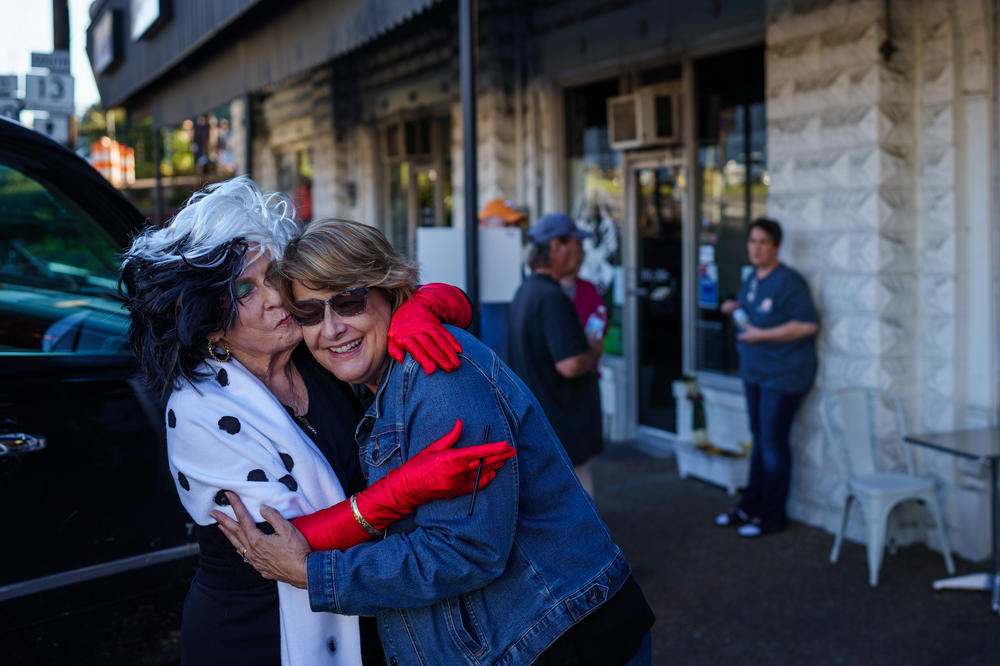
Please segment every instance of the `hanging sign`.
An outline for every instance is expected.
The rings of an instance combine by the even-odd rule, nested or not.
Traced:
[[[50,74],[46,76],[30,75],[25,75],[25,108],[33,110],[72,113],[74,109],[74,80],[72,76],[67,74]]]
[[[31,67],[48,69],[51,72],[70,73],[70,58],[69,51],[65,50],[58,50],[50,53],[31,52]]]

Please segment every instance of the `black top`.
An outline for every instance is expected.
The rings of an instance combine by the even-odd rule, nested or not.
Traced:
[[[600,398],[596,368],[579,377],[568,379],[558,373],[555,363],[588,351],[589,347],[579,320],[571,302],[557,282],[547,275],[536,273],[527,278],[517,291],[510,309],[507,353],[509,366],[518,374],[538,400],[574,465],[579,465],[603,449]]]
[[[309,408],[304,419],[293,417],[312,440],[331,465],[347,496],[364,489],[366,485],[355,441],[355,430],[364,413],[362,407],[350,385],[337,379],[315,360],[303,343],[293,353],[292,360],[303,379],[309,396]]]
[[[655,617],[637,583],[629,576],[618,591],[602,605],[563,634],[532,663],[536,666],[611,666],[627,663],[639,650],[642,640],[654,623]]]
[[[182,634],[182,651],[184,664],[217,663],[219,657],[243,663],[269,663],[278,656],[279,636],[277,587],[274,581],[263,579],[249,564],[245,563],[217,526],[194,526],[200,550],[196,580],[185,606]],[[303,379],[309,396],[309,409],[304,419],[294,418],[329,462],[347,496],[364,489],[366,485],[354,437],[355,428],[364,412],[351,387],[337,379],[316,362],[303,343],[293,353],[292,360]],[[360,622],[363,664],[381,664],[384,658],[374,618],[361,617]],[[241,619],[239,624],[218,616],[219,611]],[[267,522],[257,526],[267,533],[274,532]],[[252,645],[246,644],[247,635],[253,635],[258,642]]]

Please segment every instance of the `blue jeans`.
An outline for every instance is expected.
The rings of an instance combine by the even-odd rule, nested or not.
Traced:
[[[651,643],[651,632],[647,632],[642,641],[640,648],[636,654],[632,656],[624,666],[648,666],[652,663],[651,654],[652,656]]]
[[[783,529],[787,522],[785,507],[790,486],[791,458],[789,435],[794,415],[805,394],[786,394],[744,381],[750,429],[753,437],[749,480],[738,507],[752,517],[758,518],[767,528],[775,530]]]

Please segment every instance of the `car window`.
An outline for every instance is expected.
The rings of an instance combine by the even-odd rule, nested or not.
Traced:
[[[44,352],[55,353],[125,353],[128,322],[117,293],[118,248],[96,219],[100,212],[84,210],[57,188],[9,166],[0,164],[0,353]]]

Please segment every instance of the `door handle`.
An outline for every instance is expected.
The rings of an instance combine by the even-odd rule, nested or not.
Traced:
[[[0,433],[0,457],[9,456],[17,456],[42,450],[47,447],[47,439],[43,436],[36,436],[23,433]]]

